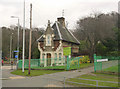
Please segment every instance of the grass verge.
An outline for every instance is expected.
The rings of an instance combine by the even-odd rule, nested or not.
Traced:
[[[118,65],[115,66],[113,66],[105,69],[102,71],[113,72],[117,72],[118,74]]]
[[[91,84],[96,85],[96,81],[86,80],[79,79],[77,78],[90,79],[95,80],[99,80],[98,85],[101,86],[105,86],[114,87],[118,87],[118,83],[114,83],[104,82],[101,81],[109,81],[114,82],[118,82],[118,76],[114,75],[103,74],[95,73],[90,73],[92,74],[87,74],[79,76],[79,77],[67,79],[66,82],[68,84],[75,86],[82,87],[95,87],[97,86],[85,85],[83,84],[69,83],[67,81],[70,81],[80,83]]]
[[[58,72],[62,72],[64,70],[31,70],[31,71],[30,75],[28,75],[28,70],[25,70],[23,74],[22,70],[16,70],[10,73],[12,73],[12,74],[24,76],[38,76],[41,75],[54,73]]]

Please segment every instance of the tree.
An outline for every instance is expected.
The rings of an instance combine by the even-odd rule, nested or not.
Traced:
[[[10,37],[13,32],[12,38],[13,37],[12,51],[17,50],[17,43],[18,31],[18,27],[13,25],[9,27],[1,27],[2,31],[2,51],[4,55],[2,56],[7,57],[9,58],[10,56]],[[32,39],[32,54],[33,54],[32,58],[40,58],[38,57],[39,51],[37,51],[38,47],[38,44],[36,40],[42,35],[44,31],[43,28],[33,28],[33,29],[32,33],[33,32],[32,36],[33,34]],[[25,37],[26,35],[25,39],[26,37],[25,42],[25,57],[28,58],[29,54],[28,56],[29,52],[28,54],[29,50],[29,29],[26,28],[25,31]],[[23,29],[20,25],[20,33],[19,42],[20,40],[19,45],[20,54],[19,52],[19,58],[22,59],[22,54],[23,40]]]
[[[77,26],[75,32],[76,35],[79,40],[84,40],[86,43],[86,47],[89,53],[89,56],[92,63],[94,59],[93,57],[93,54],[96,53],[96,44],[97,46],[98,42],[102,42],[105,38],[114,38],[114,34],[115,34],[113,30],[112,30],[115,26],[116,28],[117,22],[117,16],[118,14],[114,12],[113,14],[113,12],[111,13],[106,14],[102,13],[94,13],[94,14],[84,18],[78,20],[77,22]]]

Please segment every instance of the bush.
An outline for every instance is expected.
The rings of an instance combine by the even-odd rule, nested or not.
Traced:
[[[56,66],[56,63],[53,63],[52,66]]]
[[[40,67],[44,67],[44,64],[42,63],[41,62]]]
[[[107,56],[118,56],[119,54],[119,52],[117,51],[111,51],[113,52],[109,52],[108,51]]]
[[[82,58],[80,58],[80,64],[83,63],[89,63],[90,61],[89,57],[87,56],[82,56]],[[80,55],[80,57],[81,57],[81,56]]]
[[[79,60],[72,60],[71,63],[71,65],[76,65],[78,61]]]

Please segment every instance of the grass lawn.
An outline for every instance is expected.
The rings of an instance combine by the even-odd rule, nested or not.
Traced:
[[[31,70],[31,74],[30,75],[28,75],[28,70],[25,70],[25,72],[24,73],[22,73],[22,70],[15,70],[15,71],[11,72],[12,74],[15,74],[15,75],[21,75],[21,76],[39,76],[39,75],[44,75],[44,74],[51,74],[51,73],[61,72],[66,70],[66,66],[48,66],[48,67],[32,67],[32,69],[42,69],[42,70]],[[80,68],[85,68],[90,66],[93,66],[93,63],[84,63],[84,64],[80,64]],[[71,71],[72,69],[77,69],[78,67],[77,66],[72,66],[70,68]],[[47,69],[56,69],[56,70],[47,70]],[[44,69],[46,69],[45,71]],[[57,70],[58,69],[58,70]]]
[[[114,66],[104,69],[103,71],[113,72],[117,72],[118,74],[118,65],[115,66]]]
[[[12,73],[12,74],[24,76],[36,76],[47,74],[55,73],[58,72],[62,72],[64,70],[31,70],[31,74],[29,75],[28,74],[28,70],[25,70],[23,74],[22,71],[23,70],[16,70],[10,73]]]
[[[31,67],[34,69],[61,69],[63,70],[67,67],[63,66],[48,66],[46,67]]]
[[[70,66],[70,70],[78,69],[82,68],[84,68],[89,67],[95,65],[92,63],[84,63],[82,64],[81,65],[80,63],[79,68],[78,67],[78,65],[72,65]],[[32,67],[32,69],[55,69],[66,70],[66,66],[49,66],[45,67]]]
[[[114,75],[103,74],[97,73],[91,73],[93,74],[88,74],[82,75],[79,77],[67,79],[66,82],[66,83],[74,86],[83,87],[96,87],[94,86],[81,84],[69,83],[67,81],[70,81],[79,83],[92,84],[96,85],[96,81],[86,80],[82,80],[77,78],[90,79],[95,80],[107,81],[118,82],[118,76]],[[114,83],[102,82],[99,81],[98,84],[100,86],[105,86],[114,87],[118,87],[118,83]]]

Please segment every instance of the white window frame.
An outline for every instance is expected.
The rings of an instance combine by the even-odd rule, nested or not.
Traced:
[[[62,53],[59,53],[59,60],[63,59],[62,58]]]
[[[55,55],[54,57],[57,61],[57,53],[53,54]]]
[[[42,60],[45,60],[45,54],[43,52],[42,56]]]
[[[51,46],[51,36],[52,35],[48,34],[46,36],[46,46]],[[50,43],[48,45],[48,35],[49,37],[49,41]]]

